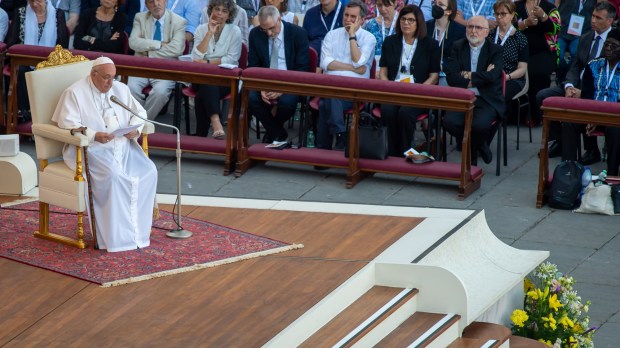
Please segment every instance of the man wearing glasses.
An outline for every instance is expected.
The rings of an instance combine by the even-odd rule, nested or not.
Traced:
[[[88,163],[96,226],[98,247],[110,252],[130,250],[149,246],[152,220],[158,176],[156,166],[145,154],[135,139],[139,136],[144,121],[132,115],[126,110],[111,101],[112,95],[142,116],[146,118],[146,111],[131,94],[127,86],[120,82],[114,80],[116,69],[112,60],[106,57],[100,57],[94,61],[90,75],[76,82],[63,92],[52,118],[61,128],[74,130],[84,127],[83,133],[89,138],[88,155]],[[76,147],[67,145],[63,151],[63,159],[71,169],[75,170]],[[135,130],[119,130],[132,125],[139,127]],[[116,130],[125,134],[113,135]]]
[[[502,47],[494,44],[487,38],[489,32],[488,21],[483,16],[474,16],[467,22],[466,31],[466,39],[462,39],[454,43],[451,54],[444,67],[448,84],[454,87],[468,88],[476,94],[476,100],[474,106],[474,114],[471,127],[471,163],[476,165],[478,153],[482,157],[483,161],[488,164],[492,161],[492,153],[489,146],[495,132],[490,128],[494,120],[504,114],[505,107],[502,89],[502,74],[503,68]],[[457,142],[462,142],[466,115],[462,112],[447,112],[444,125],[447,131],[457,138]]]
[[[278,9],[273,6],[264,6],[258,11],[259,26],[252,29],[249,36],[249,46],[248,67],[260,67],[281,70],[308,71],[309,57],[308,59],[309,44],[305,30],[297,25],[282,21]],[[283,125],[294,113],[299,99],[297,95],[284,94],[270,91],[250,91],[249,109],[250,113],[258,118],[265,128],[266,131],[262,141],[266,143],[287,141],[288,133]]]

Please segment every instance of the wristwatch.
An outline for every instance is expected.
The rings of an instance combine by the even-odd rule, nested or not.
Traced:
[[[349,41],[356,40],[356,38],[354,35],[353,37],[349,37]]]

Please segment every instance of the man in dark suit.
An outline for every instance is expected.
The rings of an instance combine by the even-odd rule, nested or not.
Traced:
[[[616,15],[616,10],[614,6],[605,0],[596,4],[591,19],[591,25],[592,31],[582,35],[579,39],[577,50],[577,54],[566,76],[566,80],[562,84],[562,86],[556,86],[544,89],[537,93],[536,100],[539,109],[545,98],[553,96],[563,96],[573,98],[581,98],[581,93],[582,75],[589,61],[600,56],[603,45],[610,30],[614,19]],[[601,157],[596,141],[596,137],[592,137],[584,135],[584,147],[585,151],[581,161],[585,166],[600,161]],[[562,147],[560,139],[561,130],[560,123],[551,123],[550,138],[555,141],[549,148],[549,157],[556,157],[560,156]],[[578,131],[582,131],[583,126],[576,126]],[[575,134],[578,136],[579,132]]]
[[[466,28],[466,38],[455,42],[451,54],[444,67],[448,84],[454,87],[468,88],[476,93],[477,98],[474,105],[474,114],[471,129],[471,142],[472,164],[477,164],[477,152],[488,165],[492,160],[492,155],[489,144],[493,136],[491,129],[493,121],[504,114],[505,105],[502,90],[502,74],[503,68],[502,47],[494,44],[486,38],[489,32],[488,22],[483,16],[474,16],[468,20]],[[447,131],[461,141],[464,132],[465,116],[463,112],[447,112],[444,124]]]
[[[259,26],[252,29],[249,36],[249,46],[248,67],[259,67],[283,70],[308,71],[309,60],[308,56],[309,46],[307,35],[304,29],[296,25],[282,21],[278,9],[273,6],[264,6],[258,11]],[[266,132],[263,138],[263,143],[270,143],[274,141],[284,141],[288,138],[288,134],[283,124],[294,114],[299,98],[298,96],[268,91],[254,91],[250,92],[249,109],[251,114],[255,115],[265,128]],[[274,108],[278,109],[273,113]]]

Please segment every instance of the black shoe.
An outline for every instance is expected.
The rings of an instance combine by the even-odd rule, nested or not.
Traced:
[[[283,142],[287,140],[288,138],[288,132],[285,131],[278,136],[273,139],[278,142]]]
[[[548,158],[553,158],[560,157],[562,154],[562,146],[560,142],[558,141],[554,141],[548,148]]]
[[[479,153],[481,157],[486,164],[488,164],[492,162],[493,156],[491,151],[487,144],[483,144],[479,149]]]
[[[579,162],[583,165],[589,165],[600,162],[601,160],[601,155],[599,151],[590,150],[585,152],[582,156],[580,161]]]
[[[345,147],[346,135],[346,133],[342,132],[344,133],[340,133],[336,134],[336,140],[335,145],[333,149],[336,150],[340,151],[344,151]]]
[[[329,168],[330,167],[320,166],[316,166],[315,164],[314,169],[320,171],[328,170]]]

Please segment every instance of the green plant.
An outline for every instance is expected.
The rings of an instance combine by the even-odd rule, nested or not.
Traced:
[[[557,265],[546,262],[537,267],[530,278],[526,278],[524,283],[525,293],[524,308],[515,310],[510,317],[513,334],[538,340],[550,346],[559,347],[584,348],[593,347],[592,336],[597,328],[589,328],[589,317],[587,313],[591,301],[583,303],[581,298],[573,288],[575,282],[572,277],[565,276],[557,270]]]

